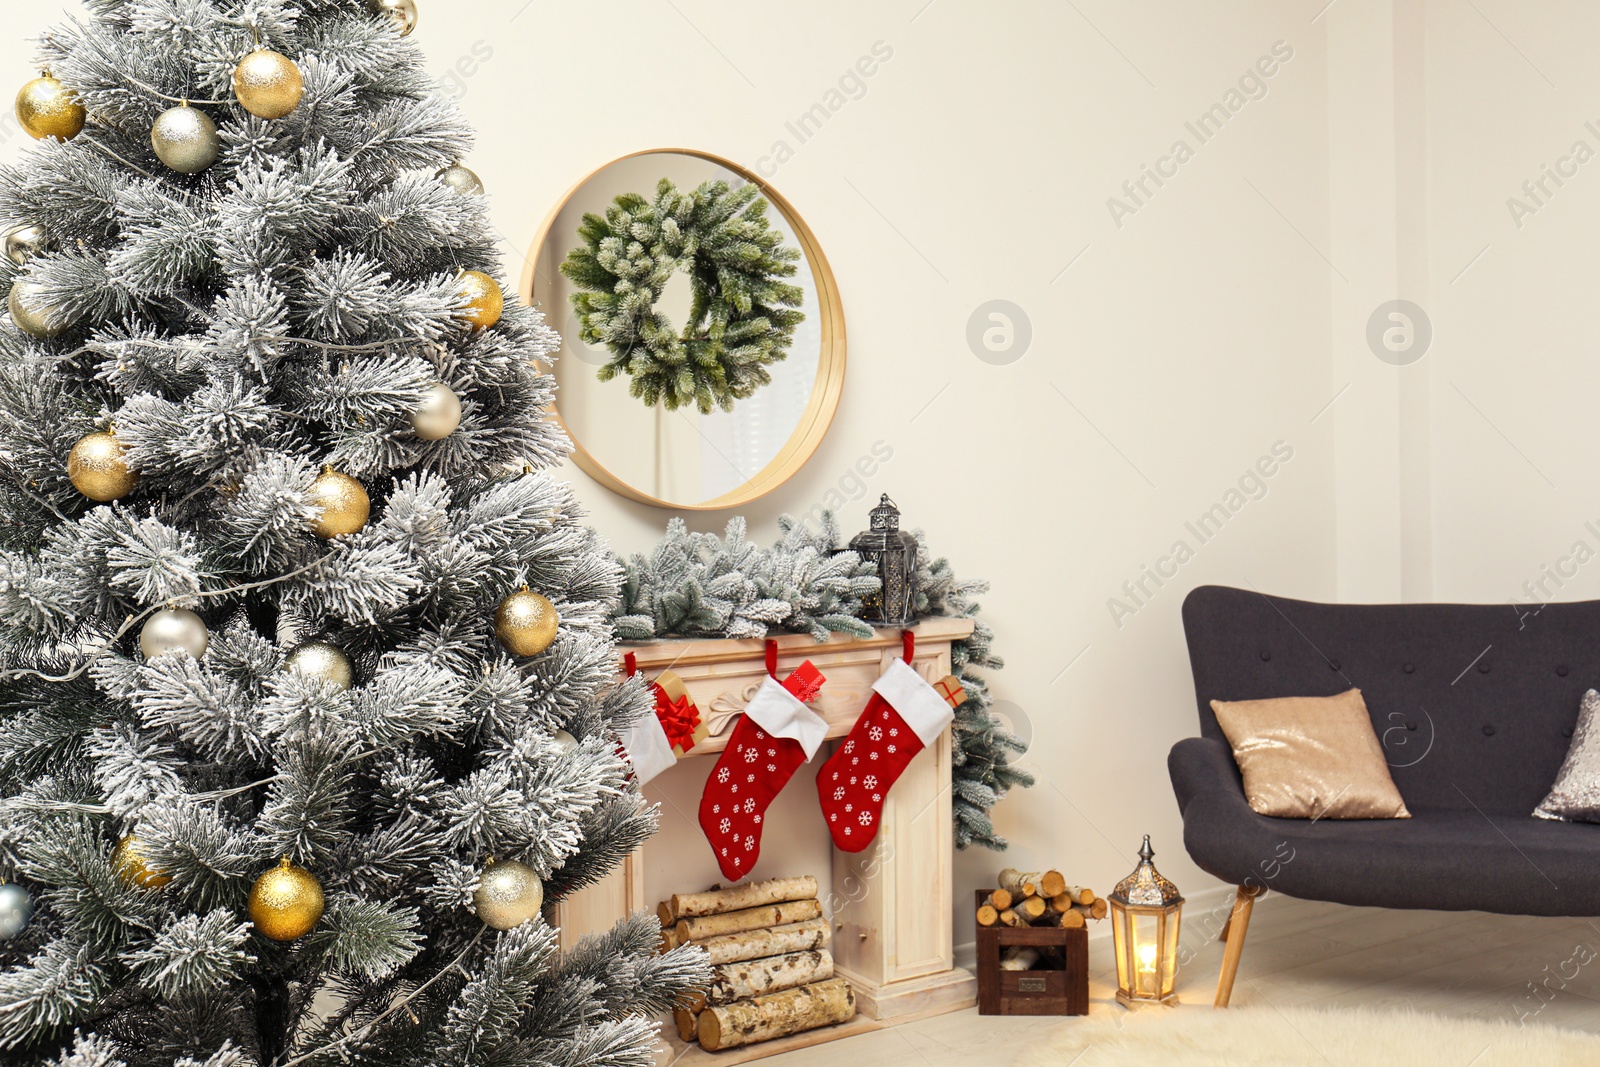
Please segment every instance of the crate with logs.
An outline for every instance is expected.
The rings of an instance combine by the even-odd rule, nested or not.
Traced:
[[[834,974],[830,926],[821,909],[816,878],[808,876],[773,880],[691,894],[676,894],[659,905],[663,950],[691,942],[706,951],[713,966],[713,981],[698,997],[674,1010],[678,1038],[712,1052],[737,1048],[847,1022],[856,1016],[855,995],[847,982]]]
[[[976,891],[977,963],[980,1015],[1086,1015],[1088,1011],[1088,970],[1087,923],[1105,918],[1109,905],[1088,888],[1069,884],[1057,870],[1025,874],[1009,868],[1000,872],[997,889]]]

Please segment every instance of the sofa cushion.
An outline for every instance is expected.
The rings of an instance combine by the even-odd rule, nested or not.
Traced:
[[[1250,807],[1259,814],[1285,818],[1328,819],[1410,818],[1404,802],[1391,777],[1358,688],[1330,697],[1284,697],[1238,702],[1211,701],[1211,706],[1229,742],[1240,770]]]
[[[1551,792],[1534,812],[1535,816],[1543,819],[1600,823],[1600,692],[1590,688],[1582,700],[1579,717],[1570,748]]]

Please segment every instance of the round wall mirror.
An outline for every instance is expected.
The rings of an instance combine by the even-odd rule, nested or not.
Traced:
[[[814,235],[789,203],[756,174],[726,159],[695,150],[660,149],[635,153],[601,167],[581,180],[543,222],[523,276],[522,293],[562,335],[563,346],[552,370],[558,385],[556,413],[575,445],[574,461],[598,482],[633,500],[681,510],[712,510],[739,507],[776,489],[796,473],[816,450],[832,421],[843,386],[846,352],[844,320],[837,284]],[[774,281],[792,288],[769,321],[789,320],[772,346],[782,357],[760,363],[760,372],[747,371],[749,343],[707,349],[710,333],[706,304],[719,298],[719,273],[707,257],[684,256],[670,275],[655,277],[654,322],[679,340],[691,363],[709,351],[732,352],[694,380],[713,383],[686,397],[688,378],[622,371],[639,344],[584,340],[584,315],[572,298],[596,291],[561,268],[575,250],[599,247],[583,231],[585,216],[604,218],[620,196],[634,194],[654,204],[663,178],[683,195],[715,182],[725,182],[732,204],[764,201],[774,258],[793,265],[793,273]]]

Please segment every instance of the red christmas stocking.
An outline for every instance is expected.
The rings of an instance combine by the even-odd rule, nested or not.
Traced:
[[[903,634],[904,660],[896,660],[874,685],[874,694],[848,736],[817,774],[818,797],[836,848],[848,852],[861,852],[875,839],[885,797],[911,760],[926,746],[933,743],[954,718],[951,705],[909,665],[914,651],[914,636],[908,630]]]
[[[767,642],[767,677],[746,707],[705,786],[699,810],[699,822],[714,851],[723,876],[732,883],[747,875],[757,865],[764,813],[800,765],[811,758],[826,736],[827,723],[803,703],[817,694],[825,679],[808,659],[780,685],[775,679],[776,643]]]

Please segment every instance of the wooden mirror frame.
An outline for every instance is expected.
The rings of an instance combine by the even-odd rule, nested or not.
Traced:
[[[741,507],[774,491],[799,472],[821,444],[836,413],[844,383],[846,360],[846,329],[838,285],[818,240],[790,202],[758,174],[728,159],[706,151],[683,148],[653,148],[627,154],[588,172],[561,197],[542,222],[526,261],[519,292],[526,305],[538,307],[541,294],[536,289],[538,256],[559,216],[579,190],[602,171],[625,160],[653,154],[686,155],[716,164],[756,185],[771,205],[779,210],[809,265],[817,292],[820,344],[817,376],[808,404],[793,433],[774,457],[761,471],[735,490],[701,503],[680,503],[662,499],[633,487],[598,461],[562,420],[557,402],[550,410],[573,444],[573,460],[587,474],[608,489],[626,498],[661,508],[682,511],[714,511]]]

